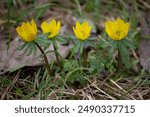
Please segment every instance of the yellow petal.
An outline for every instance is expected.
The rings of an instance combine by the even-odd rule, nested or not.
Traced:
[[[33,28],[35,35],[37,32],[37,27],[33,19],[32,18],[31,24]]]
[[[32,20],[31,24],[28,22],[25,23],[24,21],[20,27],[18,26],[16,29],[17,32],[20,37],[25,41],[29,42],[34,40],[37,33],[37,29],[35,29],[35,25],[36,26],[34,22],[34,25]]]
[[[27,30],[29,33],[36,34],[35,30],[34,29],[30,23],[28,21],[26,24]]]
[[[115,22],[116,30],[118,31],[122,31],[123,27],[125,23],[124,21],[119,18],[117,18],[117,20]]]
[[[82,30],[82,27],[78,21],[76,23],[76,29],[78,30]]]
[[[48,37],[48,38],[52,38],[57,35],[55,29],[52,29],[49,36]]]
[[[127,36],[128,33],[130,24],[129,23],[125,23],[124,30],[124,31]]]
[[[90,33],[86,33],[88,34],[85,34],[83,38],[84,40],[88,38],[90,35]]]
[[[73,30],[75,35],[78,39],[82,39],[82,35],[81,32],[80,34],[78,30],[73,27]]]
[[[54,32],[53,36],[56,36],[59,32],[61,23],[60,25],[60,22],[58,22],[56,27],[53,28],[53,34]]]
[[[111,39],[115,40],[119,40],[122,39],[115,34],[113,34],[109,37],[111,37]]]
[[[60,29],[60,22],[57,23],[55,19],[54,18],[51,22],[47,23],[48,22],[43,22],[41,26],[42,29],[44,33],[48,33],[49,31],[50,35],[48,37],[48,38],[52,38],[58,34]]]
[[[113,35],[112,23],[113,22],[109,21],[105,23],[105,27],[106,33],[107,33],[110,38],[112,34]]]
[[[26,23],[23,22],[21,26],[21,29],[25,32],[27,32],[28,28],[26,24]]]
[[[80,30],[76,30],[78,40],[79,39],[84,40],[83,34]]]
[[[111,39],[116,40],[120,40],[124,38],[126,36],[127,36],[129,28],[129,24],[124,22],[124,21],[119,18],[117,18],[117,20],[113,22],[111,21],[107,21],[105,24],[106,30],[105,28],[106,32]]]
[[[125,23],[124,26],[124,28],[122,32],[121,38],[123,38],[127,36],[129,29],[129,23]]]
[[[50,27],[52,28],[56,27],[56,20],[54,18],[49,24]]]
[[[24,32],[22,30],[21,27],[17,27],[16,30],[19,35]]]
[[[92,28],[92,27],[88,25],[88,22],[84,22],[82,25],[82,28],[85,32],[85,34],[89,34]]]
[[[57,23],[57,31],[61,30],[60,29],[61,24],[60,21]]]
[[[75,28],[73,26],[73,30],[76,37],[78,37],[78,35]]]
[[[118,26],[121,26],[125,24],[125,22],[119,18],[117,18],[116,23],[117,21]]]
[[[22,27],[17,27],[16,30],[19,36],[23,39],[24,39],[23,32],[21,28]]]
[[[84,27],[88,27],[88,22],[86,21],[82,23],[81,26]]]
[[[49,29],[49,24],[45,21],[43,22],[42,22],[41,26],[43,33],[48,33],[50,28]]]
[[[93,27],[89,26],[88,22],[86,21],[81,24],[77,21],[76,24],[76,28],[73,27],[73,32],[74,30],[75,35],[78,39],[85,40],[90,36],[90,32],[92,28]]]

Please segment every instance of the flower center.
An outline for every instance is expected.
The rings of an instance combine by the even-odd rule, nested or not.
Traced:
[[[119,38],[120,35],[120,31],[117,31],[116,34]]]
[[[83,30],[81,30],[81,33],[83,34],[83,38],[85,35],[85,31]]]

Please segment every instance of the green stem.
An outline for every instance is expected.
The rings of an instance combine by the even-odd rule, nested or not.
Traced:
[[[87,65],[87,56],[88,56],[85,48],[83,51],[83,67],[86,67]]]
[[[118,61],[117,65],[116,74],[119,73],[120,70],[122,66],[122,60],[121,53],[118,45]]]
[[[54,42],[53,45],[54,50],[56,58],[57,63],[62,70],[63,68],[61,55],[58,53],[57,48],[56,42]],[[60,61],[60,59],[61,59],[61,60]]]
[[[38,48],[41,52],[44,58],[45,64],[46,67],[48,72],[49,76],[51,76],[51,69],[50,69],[48,60],[46,55],[44,51],[37,42],[34,41],[34,42]]]

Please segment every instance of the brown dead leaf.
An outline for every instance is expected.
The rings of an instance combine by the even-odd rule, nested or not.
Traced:
[[[32,54],[29,56],[25,55],[23,49],[22,51],[18,51],[17,49],[21,44],[18,40],[18,38],[14,39],[10,44],[10,47],[8,51],[7,50],[7,42],[6,40],[2,40],[1,38],[0,42],[0,46],[1,44],[0,49],[0,74],[2,74],[8,71],[12,71],[14,69],[18,69],[25,66],[38,66],[43,64],[43,61],[41,57],[39,56],[41,55],[40,50],[39,52],[38,50],[36,55]],[[59,50],[58,50],[59,52],[62,56],[64,58],[67,56],[71,48],[71,46],[64,46],[58,43]],[[47,55],[49,62],[54,61],[55,59],[55,54],[53,53],[48,53]],[[53,47],[51,46],[45,51],[53,50]]]

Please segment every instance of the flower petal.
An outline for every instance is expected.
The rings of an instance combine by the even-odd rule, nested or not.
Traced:
[[[124,21],[119,18],[117,18],[117,20],[113,22],[111,21],[107,21],[105,24],[106,30],[105,28],[106,32],[111,39],[116,40],[120,40],[124,38],[126,36],[127,36],[129,28],[129,23],[125,23]]]
[[[124,25],[124,29],[123,29],[121,37],[123,38],[127,36],[129,29],[129,25],[130,27],[129,23],[125,23]]]
[[[37,33],[37,27],[33,19],[32,18],[31,24],[35,34]]]
[[[25,41],[29,42],[34,40],[37,33],[37,30],[36,25],[32,20],[31,24],[28,22],[23,22],[22,25],[17,27],[16,30],[19,36]]]
[[[50,28],[49,29],[49,24],[45,21],[43,22],[42,22],[41,26],[43,33],[48,33]]]
[[[108,36],[112,38],[113,32],[112,26],[112,22],[110,21],[109,21],[105,23],[105,27],[107,28],[105,28],[107,35],[108,33]],[[114,27],[113,26],[113,28],[114,28]]]
[[[76,29],[78,30],[82,30],[82,27],[78,21],[76,23]]]
[[[77,21],[76,24],[76,28],[73,27],[73,32],[74,30],[75,35],[78,39],[85,40],[90,36],[90,32],[92,28],[93,27],[89,26],[88,22],[86,21],[81,24]]]

